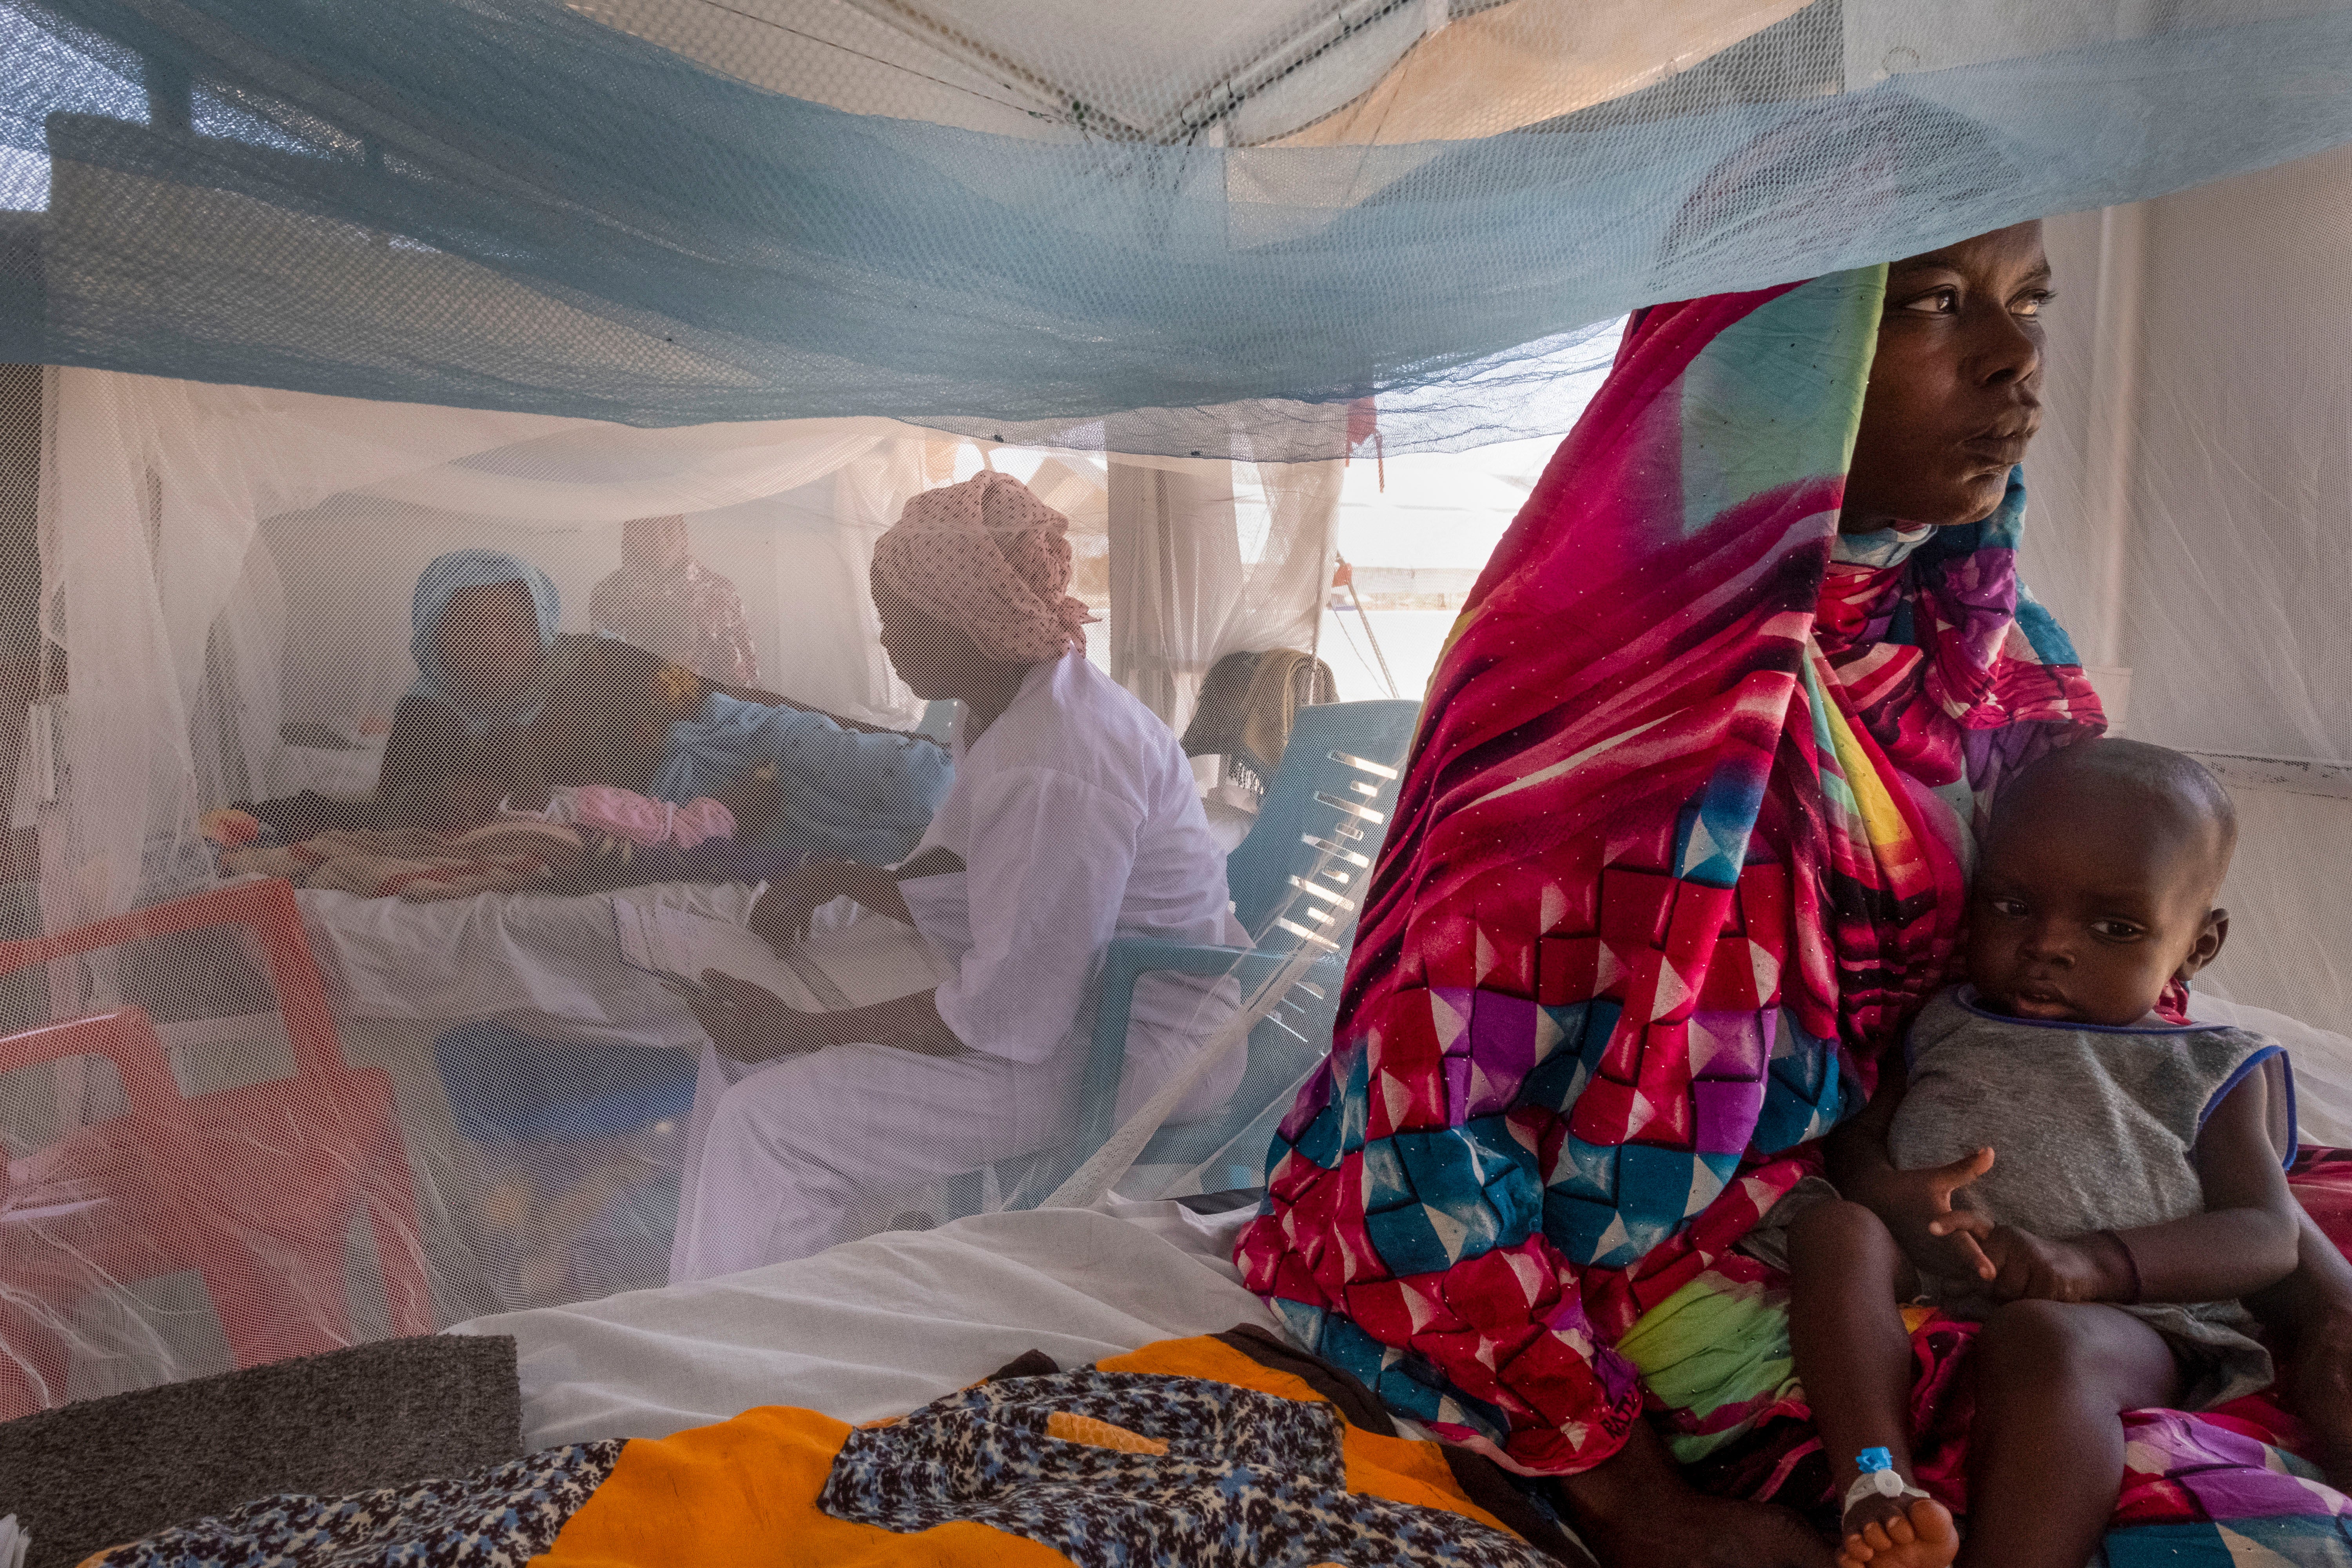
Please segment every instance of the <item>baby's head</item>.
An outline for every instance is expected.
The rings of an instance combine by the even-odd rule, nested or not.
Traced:
[[[2023,771],[1998,799],[1970,893],[1968,971],[1982,1005],[2020,1017],[2128,1026],[2145,1018],[2174,978],[2186,979],[2218,955],[2228,931],[2227,915],[2212,904],[2236,842],[2235,807],[2213,774],[2187,755],[2146,743],[2112,739],[2079,743],[2053,752]]]

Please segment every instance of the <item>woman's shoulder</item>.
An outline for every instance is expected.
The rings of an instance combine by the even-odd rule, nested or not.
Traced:
[[[593,634],[559,634],[551,650],[551,667],[559,679],[592,672],[632,672],[644,677],[670,663],[660,655],[618,637]]]
[[[989,761],[995,766],[1041,769],[1067,775],[1100,790],[1143,803],[1153,802],[1179,774],[1189,791],[1190,773],[1173,732],[1146,705],[1083,657],[1073,655],[1057,661],[1039,684],[1005,712],[982,739],[995,742]]]

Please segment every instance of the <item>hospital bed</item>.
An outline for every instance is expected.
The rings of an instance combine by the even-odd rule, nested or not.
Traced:
[[[882,1233],[802,1259],[725,1278],[563,1306],[486,1316],[454,1327],[449,1333],[512,1335],[518,1340],[527,1447],[613,1436],[659,1436],[767,1404],[794,1404],[856,1422],[901,1413],[980,1379],[1032,1349],[1065,1366],[1082,1365],[1166,1338],[1221,1331],[1244,1323],[1277,1329],[1265,1305],[1243,1288],[1230,1260],[1232,1240],[1255,1206],[1202,1215],[1173,1200],[1135,1204],[1114,1198],[1095,1209],[1039,1209],[970,1216],[928,1231]]]

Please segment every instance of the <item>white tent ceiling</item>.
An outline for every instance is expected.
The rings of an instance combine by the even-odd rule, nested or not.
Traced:
[[[1820,7],[1821,52],[1847,86],[2163,33],[2309,15],[2313,0],[2124,0],[2047,7],[2005,0],[1952,0],[1934,7],[1899,0],[571,0],[573,10],[754,85],[846,110],[1045,140],[1252,145],[1383,145],[1486,136],[1559,118],[1664,81],[1801,10]],[[1751,61],[1743,68],[1762,77],[1815,62]]]
[[[1648,86],[1802,8],[1796,0],[1199,0],[1180,5],[1080,0],[574,0],[573,10],[757,85],[849,110],[1048,140],[1114,139],[1158,142],[1369,144],[1481,136],[1557,116]]]

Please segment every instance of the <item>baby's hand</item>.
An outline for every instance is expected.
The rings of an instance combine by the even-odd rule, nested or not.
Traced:
[[[2061,1240],[2048,1238],[2012,1226],[1996,1226],[1980,1214],[1957,1213],[1931,1226],[1939,1235],[1972,1237],[1985,1261],[1976,1271],[1996,1300],[2042,1300],[2068,1304],[2119,1300],[2129,1292],[2118,1289],[2116,1251],[2122,1244],[2105,1235]]]
[[[1946,1165],[1920,1170],[1889,1172],[1875,1178],[1864,1201],[1886,1225],[1915,1267],[1925,1273],[1943,1276],[1985,1274],[1988,1263],[1973,1232],[1937,1227],[1955,1216],[1952,1195],[1991,1170],[1995,1152],[1988,1147]]]

